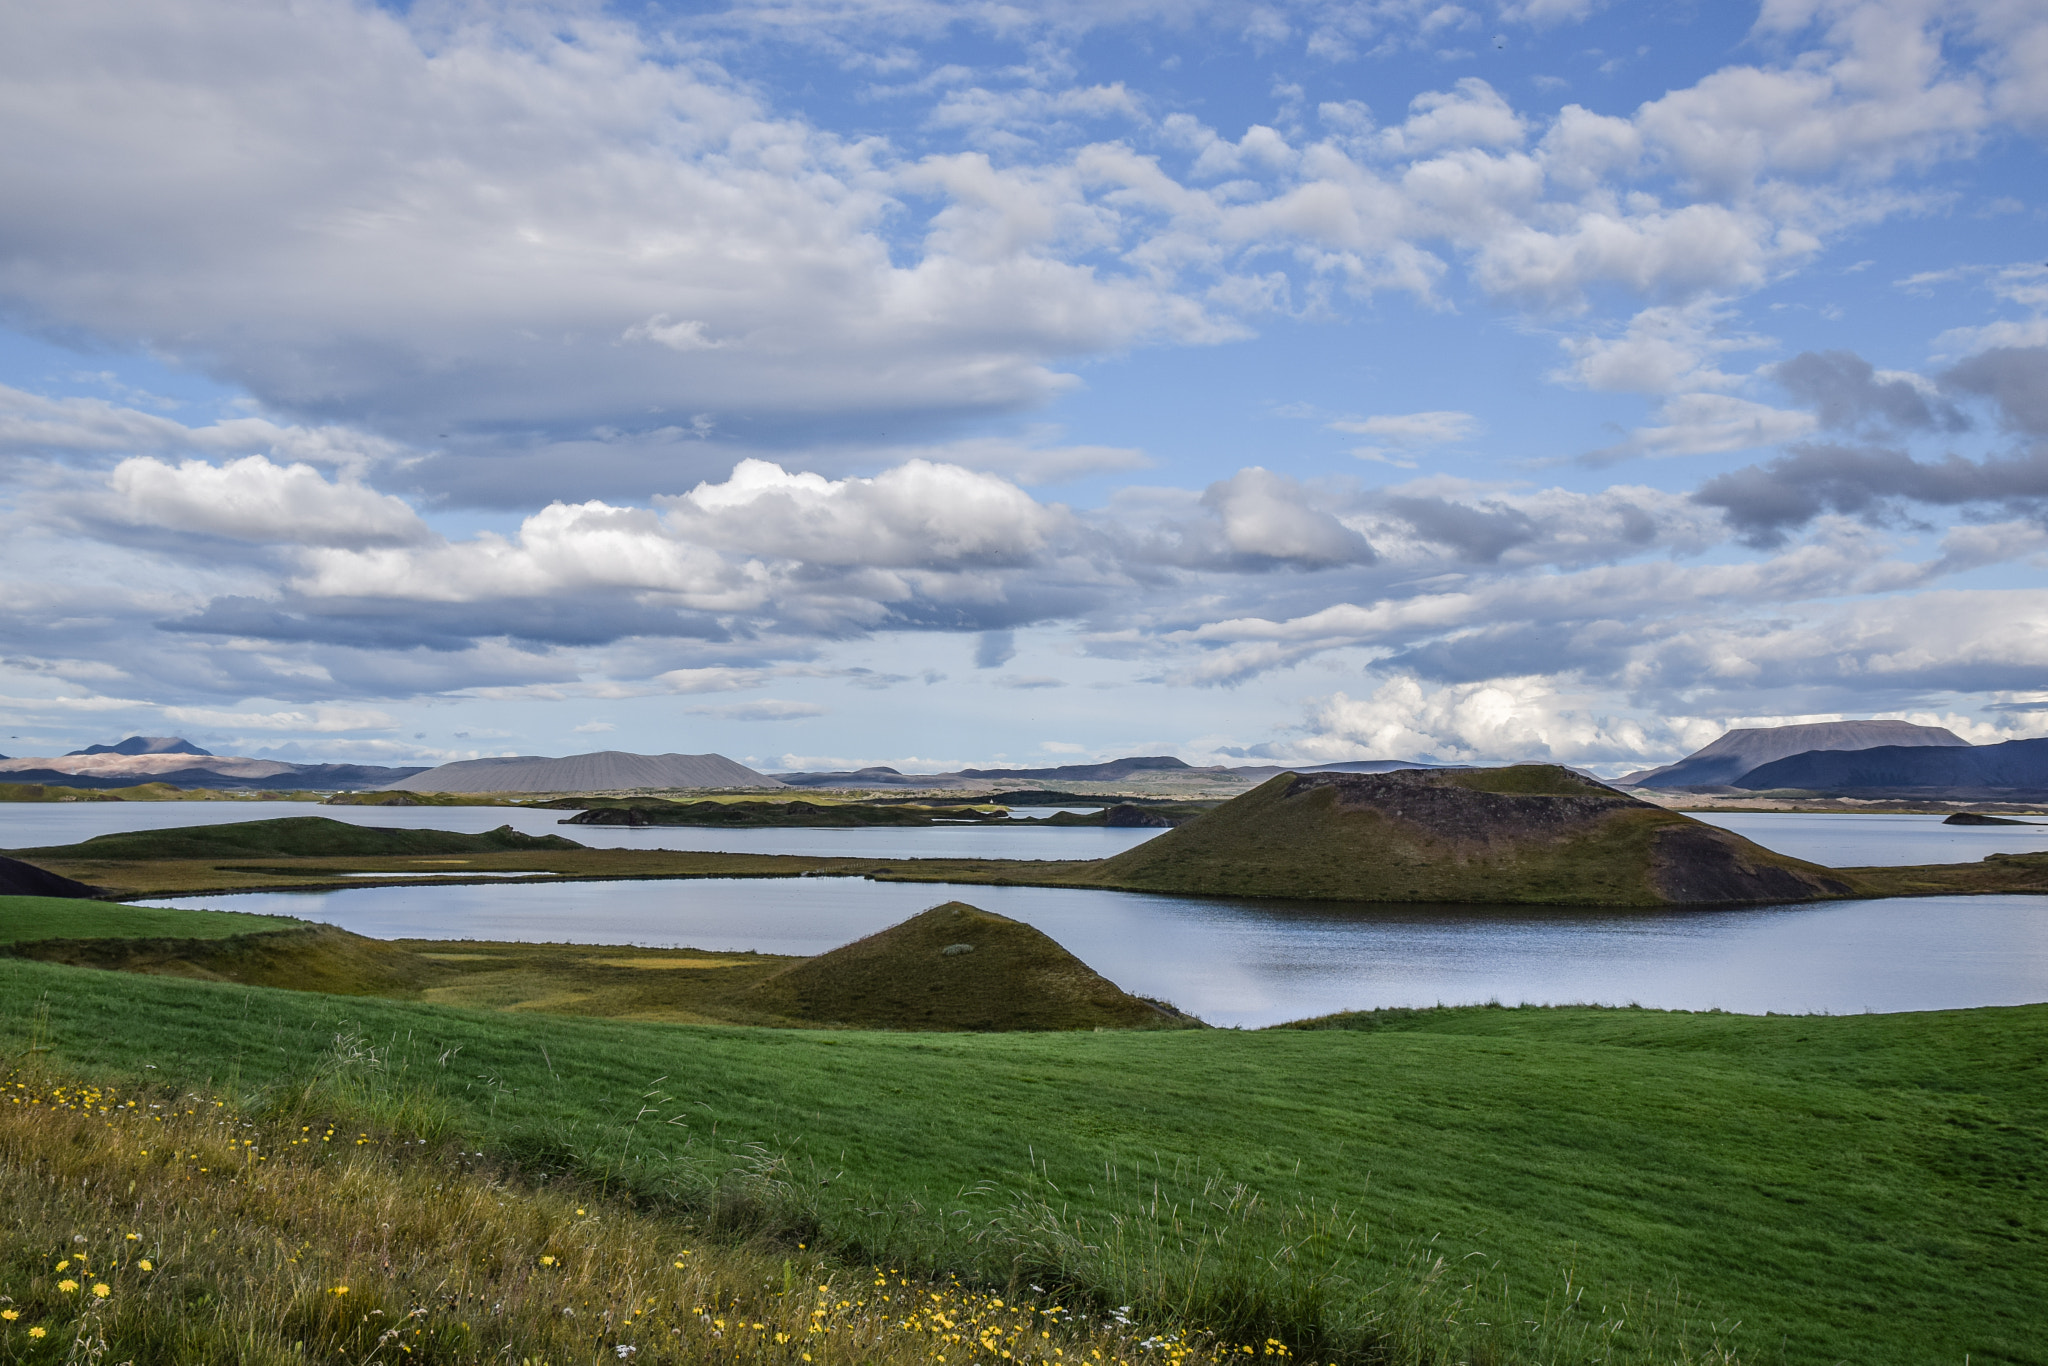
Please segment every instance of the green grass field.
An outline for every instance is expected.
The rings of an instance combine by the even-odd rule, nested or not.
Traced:
[[[299,927],[304,923],[290,918],[233,912],[128,906],[81,899],[40,897],[0,897],[0,945],[50,939],[123,939],[146,938],[211,939]]]
[[[1499,1322],[1556,1314],[1577,1287],[1583,1313],[1675,1287],[1752,1363],[2047,1362],[2048,1006],[1895,1016],[1759,1018],[1590,1009],[1429,1011],[1340,1019],[1315,1029],[1030,1035],[815,1033],[492,1015],[419,1004],[328,997],[0,961],[0,1033],[25,1037],[46,1000],[48,1058],[83,1075],[221,1087],[252,1102],[320,1077],[351,1076],[363,1105],[435,1121],[489,1149],[647,1198],[697,1199],[722,1180],[753,1176],[761,1217],[836,1246],[958,1268],[1002,1282],[1016,1274],[1166,1317],[1263,1323],[1340,1346],[1375,1292],[1422,1248],[1501,1294]]]

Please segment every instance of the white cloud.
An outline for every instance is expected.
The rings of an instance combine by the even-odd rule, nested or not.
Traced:
[[[1526,136],[1527,124],[1492,86],[1476,76],[1459,79],[1452,91],[1425,92],[1410,101],[1411,116],[1401,125],[1383,130],[1376,139],[1376,148],[1385,157],[1413,157],[1451,147],[1518,147]]]
[[[341,706],[317,706],[307,709],[257,713],[188,706],[166,706],[160,713],[165,718],[178,724],[228,730],[288,731],[326,733],[389,730],[398,728],[396,719],[383,710]]]
[[[1657,415],[1662,424],[1635,428],[1623,442],[1589,454],[1587,460],[1597,463],[1633,456],[1673,456],[1745,450],[1797,440],[1818,430],[1818,420],[1811,413],[1781,409],[1726,394],[1696,393],[1675,395],[1660,405]]]
[[[350,480],[331,481],[308,464],[278,465],[257,454],[218,466],[191,459],[174,466],[153,457],[135,457],[119,462],[107,479],[110,497],[97,509],[111,520],[267,544],[349,547],[420,544],[433,536],[406,502]]]
[[[1291,746],[1301,758],[1326,762],[1349,759],[1434,759],[1438,761],[1522,761],[1612,765],[1619,761],[1643,761],[1669,750],[1670,727],[1661,721],[1648,724],[1627,715],[1604,715],[1590,708],[1588,697],[1568,695],[1554,678],[1532,676],[1432,687],[1412,678],[1391,678],[1366,697],[1353,697],[1341,691],[1312,701],[1304,727],[1307,737]]]
[[[1223,536],[1231,551],[1239,555],[1290,561],[1309,566],[1370,562],[1374,554],[1366,539],[1328,513],[1311,506],[1305,491],[1298,482],[1256,466],[1210,486],[1203,496],[1203,504],[1221,519]]]
[[[784,721],[827,715],[827,708],[812,703],[773,699],[762,699],[757,701],[711,706],[693,707],[686,709],[690,714],[716,717],[721,719],[747,721]]]
[[[995,476],[915,459],[871,479],[827,480],[815,474],[791,474],[771,462],[743,460],[723,484],[701,484],[686,496],[658,500],[681,533],[694,541],[737,552],[824,564],[900,567],[1019,564],[1039,553],[1064,520],[1064,510],[1039,505],[1025,492]]]
[[[1666,395],[1686,389],[1727,389],[1742,379],[1714,369],[1713,360],[1719,354],[1767,346],[1767,339],[1724,331],[1729,311],[1723,302],[1708,297],[1682,306],[1657,306],[1637,312],[1619,336],[1584,335],[1562,339],[1572,365],[1552,377],[1599,391]]]
[[[1437,410],[1400,414],[1386,414],[1334,420],[1326,424],[1328,430],[1380,438],[1390,444],[1407,449],[1469,440],[1482,429],[1482,424],[1471,414],[1459,411]]]

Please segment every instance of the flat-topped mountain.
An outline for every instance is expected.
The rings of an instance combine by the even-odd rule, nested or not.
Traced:
[[[662,790],[705,788],[778,788],[784,784],[718,754],[685,755],[681,754],[644,755],[618,751],[603,751],[557,758],[524,756],[455,761],[388,784],[384,790],[427,792],[581,792],[643,789]]]
[[[875,934],[791,966],[755,984],[739,998],[751,1009],[789,1020],[867,1028],[989,1031],[1124,1028],[1192,1023],[1183,1016],[1126,993],[1033,926],[959,902],[949,902]]]
[[[1771,852],[1739,836],[1631,797],[1556,765],[1521,765],[1499,769],[1409,771],[1381,774],[1287,774],[1089,870],[1087,882],[1129,890],[1332,900],[1633,906],[1790,902],[1853,895],[1854,885],[1831,870]]]
[[[1878,793],[1945,795],[1968,793],[2025,795],[2048,792],[2048,739],[2027,739],[1980,746],[1930,748],[1891,745],[1848,752],[1810,751],[1758,766],[1734,781],[1735,786],[1750,790],[1793,789]]]
[[[1763,764],[1812,751],[1854,751],[1882,747],[1969,747],[1969,743],[1945,728],[1919,725],[1897,720],[1858,720],[1768,727],[1732,729],[1708,745],[1674,764],[1631,774],[1619,780],[1619,785],[1667,788],[1732,785],[1739,778]]]

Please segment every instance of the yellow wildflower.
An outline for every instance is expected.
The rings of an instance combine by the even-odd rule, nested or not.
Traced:
[[[4,1310],[0,1310],[0,1320],[13,1321],[19,1318],[19,1311],[9,1308]]]
[[[551,1255],[544,1255],[539,1259],[542,1266],[551,1266],[555,1264],[556,1259]]]
[[[146,1272],[153,1271],[153,1266],[152,1261],[146,1258],[140,1260],[137,1264],[141,1270]]]
[[[46,1336],[46,1329],[40,1326],[35,1326],[28,1329],[28,1336],[33,1339],[39,1339]]]
[[[68,1293],[75,1292],[79,1287],[77,1281],[68,1278],[59,1282],[58,1289],[63,1292]]]

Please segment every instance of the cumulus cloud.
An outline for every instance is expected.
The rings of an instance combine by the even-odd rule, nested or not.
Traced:
[[[1234,555],[1311,566],[1369,563],[1376,555],[1364,537],[1329,514],[1310,505],[1299,482],[1255,466],[1210,486],[1203,495],[1202,504],[1220,517],[1223,538]]]
[[[1649,723],[1628,715],[1602,715],[1589,708],[1587,698],[1566,695],[1555,677],[1507,677],[1480,683],[1430,687],[1409,676],[1388,679],[1367,696],[1353,697],[1342,691],[1311,701],[1303,727],[1307,737],[1289,746],[1301,757],[1326,762],[1347,759],[1429,759],[1440,762],[1516,761],[1614,765],[1616,761],[1639,762],[1670,748],[1670,723]]]
[[[279,465],[254,454],[219,466],[191,459],[174,466],[153,457],[135,457],[119,462],[108,478],[109,496],[97,511],[111,519],[131,524],[254,542],[354,548],[385,545],[417,545],[434,537],[406,502],[349,480],[332,481],[308,464]]]

